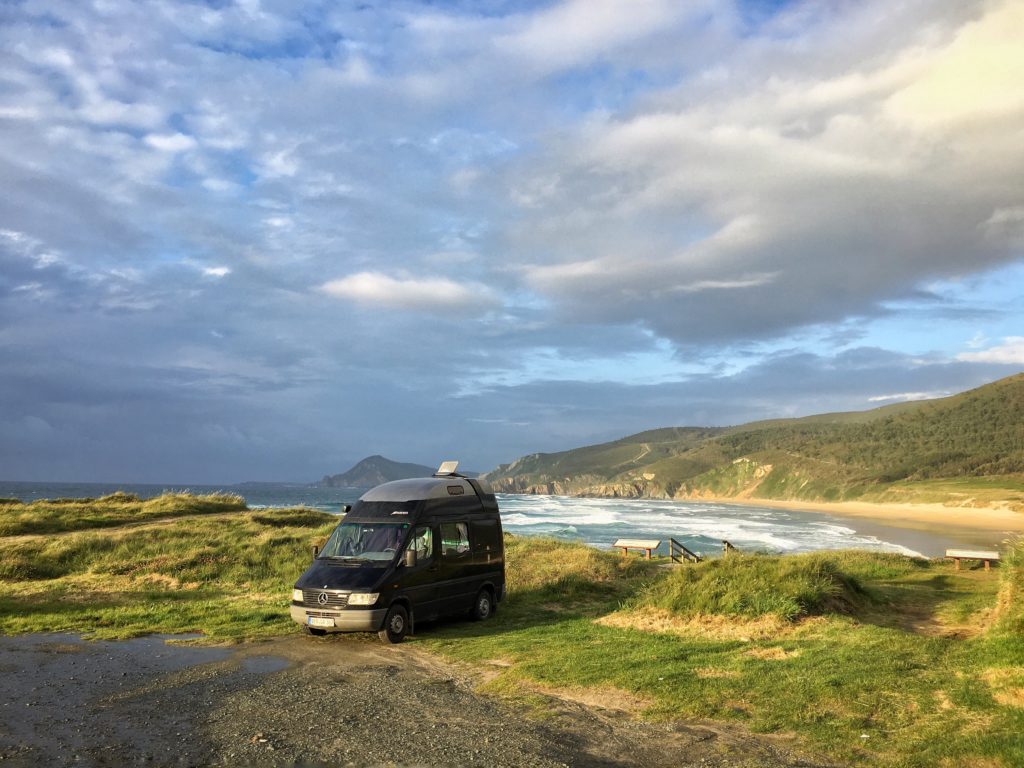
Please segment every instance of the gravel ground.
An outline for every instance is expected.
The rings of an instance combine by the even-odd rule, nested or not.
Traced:
[[[646,724],[622,713],[550,697],[550,717],[540,719],[473,691],[478,679],[409,645],[386,647],[352,635],[317,638],[296,636],[264,643],[221,648],[169,645],[160,636],[121,642],[83,642],[69,635],[0,636],[0,766],[78,765],[83,766],[151,765],[156,766],[512,766],[609,768],[613,766],[810,766],[786,742],[711,723]]]

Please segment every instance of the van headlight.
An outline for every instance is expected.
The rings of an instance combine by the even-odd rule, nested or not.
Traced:
[[[348,604],[351,605],[361,605],[366,606],[374,604],[377,600],[379,596],[379,593],[360,593],[354,592],[349,595]]]
[[[292,592],[292,601],[294,602],[303,603],[303,594],[301,589],[294,588]]]

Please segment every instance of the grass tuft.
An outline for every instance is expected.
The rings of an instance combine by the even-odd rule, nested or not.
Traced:
[[[844,572],[836,559],[826,554],[815,553],[795,556],[734,555],[675,569],[666,577],[649,586],[633,603],[632,608],[647,607],[662,609],[679,616],[720,615],[756,618],[768,615],[791,621],[807,616],[829,613],[848,614],[871,598],[857,579]]]

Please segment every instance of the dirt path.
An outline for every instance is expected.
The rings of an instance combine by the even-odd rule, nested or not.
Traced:
[[[616,469],[623,466],[636,463],[646,456],[651,453],[651,446],[647,443],[641,443],[641,449],[637,456],[632,459],[625,461],[613,466],[612,469]]]
[[[159,638],[87,643],[65,634],[0,638],[0,762],[4,766],[74,765],[87,766],[153,765],[158,766],[240,765],[255,766],[577,766],[603,768],[618,766],[808,766],[787,742],[709,723],[643,723],[625,715],[550,698],[550,717],[540,720],[473,691],[474,680],[464,672],[410,646],[386,647],[354,637],[311,638],[296,636],[271,642],[224,648],[168,646]]]

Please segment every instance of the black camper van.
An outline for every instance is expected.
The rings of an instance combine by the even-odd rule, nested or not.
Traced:
[[[293,619],[313,634],[352,631],[376,631],[386,643],[400,643],[415,621],[468,612],[476,620],[488,619],[504,596],[505,583],[503,536],[497,500],[485,483],[456,474],[457,462],[445,462],[433,477],[388,482],[367,491],[341,521],[294,587],[290,612]]]

